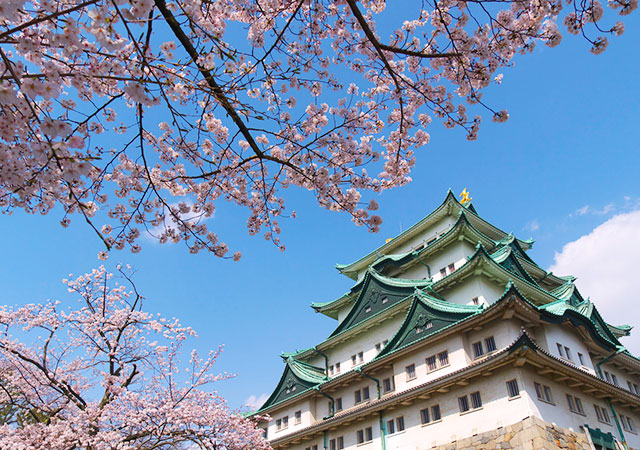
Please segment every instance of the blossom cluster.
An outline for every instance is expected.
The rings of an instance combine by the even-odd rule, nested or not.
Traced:
[[[283,190],[292,186],[312,191],[320,207],[349,213],[355,223],[376,232],[382,220],[367,208],[367,195],[409,183],[416,151],[429,143],[428,127],[435,117],[447,128],[464,128],[469,139],[476,139],[482,116],[469,116],[466,108],[487,109],[495,122],[508,120],[507,110],[495,111],[482,101],[482,89],[503,79],[496,71],[510,64],[516,54],[531,52],[538,41],[553,47],[561,42],[560,22],[569,33],[583,35],[591,44],[593,53],[602,53],[608,44],[606,35],[619,35],[625,30],[621,21],[607,29],[601,0],[517,0],[485,8],[480,2],[461,0],[427,0],[403,10],[397,28],[384,37],[377,30],[377,17],[387,13],[385,1],[225,0],[83,0],[3,0],[0,7],[0,207],[7,213],[17,208],[44,215],[56,207],[63,207],[63,227],[77,214],[89,222],[106,246],[102,258],[112,249],[140,250],[140,236],[149,232],[161,242],[185,242],[193,253],[204,249],[226,258],[230,249],[208,225],[219,201],[229,201],[248,210],[247,227],[250,234],[260,233],[280,247],[280,218],[287,215]],[[606,5],[623,16],[637,8],[637,0],[610,0]]]
[[[65,281],[68,289],[80,302],[74,309],[56,301],[13,308],[0,306],[0,323],[4,332],[0,335],[0,402],[4,407],[0,429],[0,449],[40,449],[63,450],[78,448],[99,450],[169,448],[249,450],[266,450],[270,448],[255,423],[228,409],[224,401],[209,385],[228,376],[211,373],[212,366],[219,354],[220,348],[202,359],[194,350],[185,368],[180,357],[180,351],[188,337],[196,335],[191,328],[181,325],[176,318],[168,319],[141,310],[142,297],[132,288],[118,282],[102,266],[85,275]],[[121,269],[127,285],[130,281],[128,271]]]

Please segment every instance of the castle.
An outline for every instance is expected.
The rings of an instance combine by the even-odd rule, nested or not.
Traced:
[[[313,348],[281,355],[286,366],[274,392],[255,414],[267,414],[271,420],[260,423],[273,449],[316,450],[484,449],[556,450],[640,449],[640,360],[628,352],[618,339],[630,334],[631,326],[613,326],[603,319],[593,302],[583,297],[574,284],[575,277],[554,275],[540,267],[526,254],[534,242],[518,239],[481,218],[468,198],[459,202],[450,190],[442,204],[412,227],[351,264],[336,266],[340,272],[355,281],[350,291],[333,301],[311,304],[314,310],[338,321],[334,332]]]

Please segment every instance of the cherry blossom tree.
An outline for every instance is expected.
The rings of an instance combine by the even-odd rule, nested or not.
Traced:
[[[605,51],[608,35],[620,35],[625,28],[608,16],[628,14],[637,8],[637,0],[609,0],[607,18],[601,0],[427,0],[392,3],[389,13],[385,0],[3,0],[0,4],[0,208],[9,213],[16,209],[43,214],[60,207],[64,227],[74,215],[83,217],[105,243],[105,250],[128,248],[137,253],[141,234],[150,232],[161,242],[185,242],[193,253],[204,249],[224,257],[229,249],[205,223],[222,199],[247,209],[249,234],[262,233],[279,247],[280,217],[296,215],[285,209],[284,189],[294,186],[312,191],[320,207],[349,213],[355,223],[376,232],[381,222],[375,200],[365,200],[362,195],[409,183],[416,150],[430,142],[427,130],[434,117],[449,128],[462,127],[470,140],[476,138],[483,112],[500,122],[508,119],[506,110],[495,110],[481,99],[483,89],[501,78],[499,71],[519,53],[530,53],[538,42],[552,47],[561,43],[560,25],[589,41],[593,54]]]
[[[130,282],[129,274],[121,269],[124,284],[120,284],[102,267],[82,276],[65,282],[69,290],[79,301],[78,308],[66,308],[58,301],[12,308],[0,306],[0,405],[2,412],[0,426],[0,449],[90,450],[141,449],[186,449],[267,450],[269,446],[253,422],[229,411],[224,400],[205,387],[228,376],[211,374],[211,368],[221,350],[213,351],[205,359],[192,352],[185,368],[179,355],[186,339],[196,333],[173,319],[166,319],[141,310],[142,298]]]

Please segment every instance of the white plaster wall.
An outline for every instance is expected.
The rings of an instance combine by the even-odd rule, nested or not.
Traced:
[[[522,372],[526,389],[531,400],[533,414],[546,421],[557,425],[561,427],[568,428],[576,432],[580,432],[579,426],[587,424],[592,428],[599,428],[605,432],[611,432],[616,438],[620,437],[608,405],[604,399],[598,399],[578,390],[570,388],[566,385],[541,376],[529,368],[524,368]],[[537,399],[534,386],[534,382],[551,387],[554,404],[545,403]],[[566,394],[569,394],[581,400],[585,414],[584,416],[570,411],[567,403]],[[597,420],[594,405],[607,408],[611,421],[610,425]],[[637,434],[624,432],[626,440],[632,448],[640,448],[640,440]],[[626,409],[616,408],[616,412],[631,417],[637,429],[640,422],[640,416]]]
[[[457,284],[452,287],[439,292],[444,298],[453,303],[470,305],[474,297],[479,297],[480,302],[489,305],[495,302],[504,292],[505,286],[489,281],[483,276],[472,276],[467,278],[462,283]]]
[[[427,228],[421,233],[393,249],[393,254],[398,254],[407,252],[417,247],[422,244],[426,245],[432,239],[441,235],[450,229],[452,225],[456,222],[457,217],[447,215]]]
[[[474,378],[469,385],[445,394],[438,394],[426,400],[421,400],[409,406],[385,411],[385,420],[403,415],[406,428],[405,432],[387,436],[387,450],[400,450],[430,447],[443,444],[514,423],[524,419],[530,414],[525,397],[519,397],[509,401],[506,391],[506,381],[518,377],[517,369],[509,369],[494,373],[491,377],[483,378]],[[476,391],[480,391],[483,404],[481,409],[461,414],[458,405],[458,397]],[[442,421],[425,425],[421,425],[420,410],[436,404],[440,405]]]
[[[579,367],[581,366],[578,356],[578,352],[583,355],[584,365],[581,367],[595,375],[595,367],[592,361],[587,348],[582,339],[575,331],[572,327],[553,324],[545,324],[543,328],[544,330],[547,348],[545,348],[549,353]],[[565,359],[560,355],[557,347],[557,343],[570,348],[572,360]],[[543,346],[543,343],[538,344]],[[617,378],[620,382],[620,377]]]
[[[506,347],[514,342],[520,335],[521,331],[518,325],[513,320],[505,321],[499,319],[483,326],[481,330],[470,330],[465,333],[463,342],[467,358],[470,363],[474,361],[474,356],[472,344],[480,340],[486,353],[486,345],[484,341],[488,337],[493,336],[496,344],[497,351]]]
[[[531,414],[525,396],[509,400],[506,393],[506,381],[520,376],[517,369],[510,368],[495,373],[491,378],[475,377],[469,385],[445,394],[437,394],[426,400],[415,401],[412,405],[387,408],[383,413],[383,422],[403,416],[406,430],[386,436],[386,449],[391,450],[415,450],[443,444],[521,421]],[[339,436],[344,436],[345,449],[362,449],[381,450],[379,417],[376,413],[362,420],[330,431],[329,439]],[[481,409],[461,414],[458,405],[458,397],[476,391],[480,391],[483,404]],[[420,410],[436,404],[440,405],[442,420],[426,425],[421,425]],[[373,442],[356,445],[356,431],[371,425],[373,433]],[[293,450],[303,449],[315,443],[322,449],[322,437],[289,448]]]
[[[323,352],[329,357],[329,365],[334,365],[339,360],[341,367],[341,374],[352,369],[351,355],[356,354],[361,351],[364,353],[364,363],[371,361],[377,354],[375,348],[375,344],[391,338],[399,328],[404,318],[405,314],[401,312],[395,316],[354,337]]]
[[[627,381],[634,383],[640,387],[640,378],[637,373],[633,374],[626,371],[620,370],[620,368],[613,366],[609,360],[600,366],[601,369],[615,375],[618,381],[618,385],[625,390],[629,390],[628,386]],[[604,371],[602,376],[605,376]]]
[[[457,270],[461,267],[467,260],[470,255],[475,251],[475,247],[465,241],[457,241],[450,244],[442,250],[428,257],[422,256],[420,259],[430,267],[432,279],[436,281],[442,278],[440,274],[440,269],[447,268],[447,274],[451,273],[448,269],[449,264],[454,263]],[[419,279],[428,278],[428,272],[426,267],[422,263],[417,263],[404,272],[399,274],[395,274],[394,276],[407,279]]]
[[[438,378],[461,368],[467,365],[467,360],[461,336],[453,336],[445,340],[440,341],[428,346],[404,355],[393,362],[393,373],[396,392],[408,389],[431,380]],[[447,349],[449,356],[449,366],[443,367],[431,372],[427,372],[426,358]],[[416,368],[416,378],[408,381],[406,377],[406,367],[411,364],[415,364]]]
[[[405,253],[420,246],[422,244],[426,245],[426,243],[435,237],[444,233],[450,229],[452,224],[456,222],[457,218],[452,216],[445,216],[444,218],[436,222],[421,233],[415,236],[411,239],[396,247],[391,251],[385,253],[388,254],[400,254]],[[366,272],[366,267],[358,273],[357,281],[360,281]]]
[[[314,423],[315,419],[313,412],[312,403],[315,407],[315,400],[306,399],[284,408],[277,409],[270,413],[271,420],[268,425],[268,439],[276,439],[288,435]],[[285,416],[288,416],[288,427],[279,431],[276,430],[276,420]],[[296,425],[295,422],[295,412],[299,410],[302,412],[301,423]]]

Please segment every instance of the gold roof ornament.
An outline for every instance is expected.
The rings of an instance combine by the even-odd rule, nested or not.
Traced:
[[[460,203],[463,205],[465,205],[471,202],[472,198],[470,196],[469,191],[468,193],[466,186],[462,192],[461,192],[460,196],[461,198]]]

